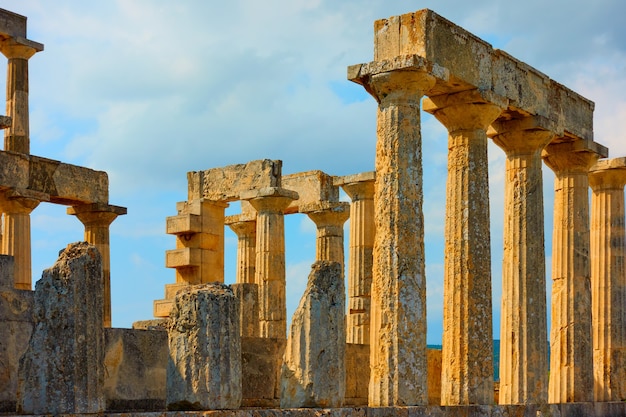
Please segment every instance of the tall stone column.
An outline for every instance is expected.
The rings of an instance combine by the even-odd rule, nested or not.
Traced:
[[[76,216],[85,227],[84,237],[87,242],[96,246],[101,255],[102,260],[103,278],[103,318],[105,327],[111,327],[111,303],[110,274],[110,247],[109,228],[111,224],[118,216],[127,214],[127,209],[123,207],[95,203],[85,205],[70,207],[67,210],[67,214]]]
[[[343,225],[348,218],[350,213],[348,203],[339,202],[335,203],[325,202],[320,202],[322,203],[309,205],[300,208],[300,211],[306,213],[311,220],[316,224],[317,228],[316,251],[316,261],[324,261],[339,262],[343,277],[344,265],[344,240]]]
[[[378,102],[376,158],[375,162],[376,174],[374,199],[375,239],[374,243],[370,327],[370,365],[369,406],[396,406],[427,404],[426,313],[426,292],[423,213],[420,99],[435,85],[435,78],[424,70],[406,71],[402,69],[374,74],[360,81]]]
[[[257,230],[255,279],[259,286],[259,294],[260,306],[259,310],[260,330],[260,337],[286,339],[286,298],[285,257],[284,230],[284,211],[291,202],[299,197],[296,192],[276,187],[268,187],[258,190],[252,190],[241,193],[241,200],[248,200],[257,212]]]
[[[256,220],[250,216],[238,215],[226,217],[225,222],[238,237],[236,283],[255,283],[256,244]]]
[[[348,292],[347,343],[364,344],[370,344],[370,306],[372,279],[373,252],[375,231],[374,218],[374,189],[375,173],[371,172],[366,174],[344,177],[340,185],[352,201],[350,208],[350,220],[348,275]]]
[[[594,383],[594,399],[599,402],[612,401],[624,401],[626,396],[626,243],[624,197],[624,187],[626,183],[626,157],[599,161],[591,168],[589,179],[592,190],[591,233],[591,277]]]
[[[25,290],[32,290],[32,284],[31,241],[31,229],[30,214],[40,203],[39,199],[13,195],[10,191],[0,196],[0,209],[4,214],[3,219],[2,254],[14,256],[15,260],[14,275],[14,285],[16,289]]]
[[[548,354],[543,200],[542,164],[541,151],[556,135],[544,127],[549,122],[538,117],[529,117],[519,120],[494,122],[489,133],[493,140],[506,154],[504,217],[504,248],[502,272],[502,293],[500,359],[500,377],[499,400],[500,404],[546,403],[548,384]]]
[[[477,89],[454,94],[432,97],[424,102],[424,109],[434,115],[448,130],[448,170],[445,233],[443,346],[442,357],[443,364],[441,400],[442,405],[491,404],[494,397],[492,352],[493,348],[492,333],[491,266],[487,139],[486,129],[502,112],[506,105],[506,101],[492,95],[484,97]]]
[[[552,296],[551,347],[548,401],[552,403],[593,401],[593,372],[591,324],[590,259],[588,169],[598,160],[598,155],[591,151],[583,149],[574,141],[547,145],[543,154],[544,161],[555,172],[554,223],[552,257]]]

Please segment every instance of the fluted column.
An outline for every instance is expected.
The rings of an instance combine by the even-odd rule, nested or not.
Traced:
[[[624,187],[626,183],[626,157],[607,160],[600,160],[591,168],[589,179],[592,190],[591,233],[591,274],[594,386],[594,401],[626,401],[626,264],[625,260],[626,250],[624,197]]]
[[[420,102],[423,95],[435,85],[435,78],[426,72],[397,70],[375,74],[361,81],[378,102],[374,215],[376,230],[374,245],[370,332],[370,369],[369,406],[396,406],[427,404],[426,317],[426,281],[425,277],[421,139]]]
[[[577,143],[567,142],[547,145],[543,154],[544,161],[555,173],[554,221],[552,256],[552,296],[550,368],[548,401],[553,403],[593,401],[593,374],[591,322],[590,262],[588,171],[598,158],[597,154],[588,150],[578,148]]]
[[[248,200],[257,212],[257,227],[255,280],[259,286],[259,303],[260,337],[286,339],[286,298],[284,224],[284,209],[298,196],[297,192],[275,187],[269,187],[245,192],[240,195],[242,200]]]
[[[85,241],[95,246],[100,253],[102,261],[103,277],[103,283],[104,287],[103,292],[103,310],[104,327],[111,327],[111,308],[110,269],[110,237],[109,228],[112,222],[120,215],[125,215],[128,210],[124,207],[114,206],[103,204],[87,204],[79,206],[69,207],[66,212],[70,215],[75,215],[85,227],[84,236]]]
[[[542,166],[541,151],[556,135],[542,126],[548,122],[537,117],[530,117],[519,120],[494,122],[489,133],[496,144],[506,152],[504,214],[504,250],[502,268],[502,298],[501,319],[499,404],[547,403],[548,382],[548,353],[543,200]]]
[[[445,230],[444,299],[443,359],[441,405],[492,404],[494,396],[493,383],[492,334],[491,266],[487,140],[486,129],[500,115],[506,103],[495,97],[483,97],[476,89],[455,94],[432,97],[424,102],[424,109],[432,114],[447,128],[449,135],[448,173]]]
[[[311,220],[316,224],[317,228],[316,251],[316,261],[326,261],[337,262],[341,265],[342,277],[344,268],[344,240],[343,225],[348,218],[350,213],[348,203],[340,202],[334,203],[326,202],[322,202],[299,208],[300,211],[306,213]]]
[[[375,231],[374,222],[374,172],[364,174],[360,177],[344,178],[341,186],[351,199],[350,216],[348,275],[348,298],[347,335],[347,343],[364,344],[370,344],[370,303],[372,280],[372,273],[373,251]]]
[[[252,218],[248,216],[242,217],[244,215],[228,216],[225,222],[238,237],[236,283],[256,283],[255,278],[256,248],[256,219]]]
[[[18,196],[14,196],[9,192],[0,196],[0,211],[4,212],[3,221],[2,254],[13,256],[15,258],[14,277],[14,285],[16,289],[25,290],[32,290],[32,284],[31,241],[31,231],[30,214],[41,202],[37,199]]]

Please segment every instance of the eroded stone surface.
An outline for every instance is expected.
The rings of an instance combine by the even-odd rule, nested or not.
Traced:
[[[186,410],[235,409],[239,407],[242,399],[241,342],[239,323],[239,304],[230,287],[220,283],[210,283],[181,289],[176,295],[168,326],[168,334],[170,357],[167,369],[167,407],[171,410]]]
[[[294,314],[285,352],[281,374],[281,408],[309,407],[340,407],[344,401],[346,372],[345,365],[345,296],[343,278],[340,264],[336,262],[320,261],[313,264],[305,292]]]
[[[34,330],[26,352],[20,361],[18,392],[18,411],[27,414],[94,413],[103,412],[105,408],[103,389],[104,370],[103,289],[103,276],[100,254],[94,246],[82,242],[70,245],[60,253],[59,259],[52,267],[44,271],[41,279],[37,282],[35,292]]]

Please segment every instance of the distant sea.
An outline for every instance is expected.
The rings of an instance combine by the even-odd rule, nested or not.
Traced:
[[[499,381],[499,369],[500,347],[500,340],[493,340],[493,356],[494,378],[495,381]],[[443,345],[427,345],[428,348],[441,350]]]

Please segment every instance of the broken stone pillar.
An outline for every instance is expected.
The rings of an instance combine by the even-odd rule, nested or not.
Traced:
[[[588,169],[598,160],[598,154],[579,145],[580,141],[551,144],[546,147],[543,153],[544,162],[555,172],[554,224],[552,250],[552,307],[549,390],[548,399],[549,403],[582,402],[593,400],[593,372],[591,322],[590,264],[589,253],[590,249],[589,222]]]
[[[594,400],[599,402],[610,401],[626,401],[626,243],[624,197],[624,187],[626,183],[626,157],[607,160],[600,160],[590,170],[589,180],[592,190],[591,223],[591,278],[592,312],[594,379]]]
[[[338,183],[352,200],[350,207],[350,220],[348,270],[348,288],[347,343],[370,344],[370,310],[372,275],[373,251],[375,231],[374,214],[374,190],[375,172],[368,172],[339,178]]]
[[[298,408],[303,407],[334,408],[341,407],[344,401],[346,372],[345,363],[345,295],[341,263],[326,261],[318,261],[313,264],[307,287],[293,316],[281,371],[281,408]]]
[[[284,219],[283,210],[294,200],[298,198],[298,193],[278,187],[268,187],[257,190],[252,190],[241,193],[241,200],[247,200],[257,211],[257,229],[255,279],[259,286],[259,303],[260,337],[285,339],[286,335],[286,299],[284,225]]]
[[[35,292],[34,330],[27,349],[20,361],[18,391],[18,412],[26,414],[57,414],[104,413],[105,403],[103,392],[104,369],[103,286],[101,256],[95,247],[85,242],[70,244],[61,254],[53,266],[43,272],[42,279],[37,282]]]
[[[316,224],[317,228],[316,251],[316,261],[323,261],[340,262],[342,272],[344,268],[344,240],[343,225],[349,216],[349,204],[342,202],[321,202],[308,205],[300,208],[301,212],[306,213],[311,220]]]
[[[435,79],[418,61],[409,70],[395,70],[367,73],[367,64],[349,68],[349,78],[363,85],[378,102],[377,122],[376,171],[374,202],[374,216],[376,227],[373,260],[370,327],[371,328],[369,406],[399,406],[427,404],[426,313],[426,290],[422,201],[422,173],[420,107],[420,98],[435,85]]]
[[[494,122],[489,133],[496,144],[506,152],[506,159],[504,215],[504,248],[502,274],[502,298],[501,323],[499,404],[547,403],[548,382],[548,355],[543,197],[542,167],[541,151],[556,135],[545,127],[549,122],[536,116],[515,120]]]
[[[491,404],[493,400],[493,391],[491,269],[487,136],[486,129],[501,114],[507,103],[505,99],[475,90],[451,94],[434,96],[424,101],[424,110],[434,115],[448,129],[448,170],[445,233],[443,346],[442,355],[443,364],[441,405]]]
[[[201,285],[189,286],[177,292],[168,325],[168,334],[170,358],[167,368],[167,406],[169,410],[238,409],[242,400],[241,339],[239,325],[239,304],[231,289],[222,283],[210,283]]]
[[[236,283],[255,283],[256,244],[256,218],[242,214],[240,215],[230,216],[226,217],[225,222],[238,237]]]
[[[241,336],[244,337],[259,337],[259,310],[258,289],[258,285],[254,283],[237,283],[232,285],[232,289],[239,302],[239,312]]]
[[[30,213],[38,206],[40,201],[34,198],[23,197],[9,191],[0,196],[0,210],[4,213],[3,220],[2,253],[13,256],[15,260],[14,284],[16,289],[27,290],[32,290],[31,235]]]
[[[109,228],[112,222],[120,215],[125,215],[127,212],[127,208],[96,203],[92,204],[70,207],[66,210],[69,215],[75,215],[83,224],[85,228],[84,237],[87,242],[96,246],[100,253],[102,258],[103,278],[104,289],[103,290],[104,326],[111,327],[111,309],[110,266]]]

